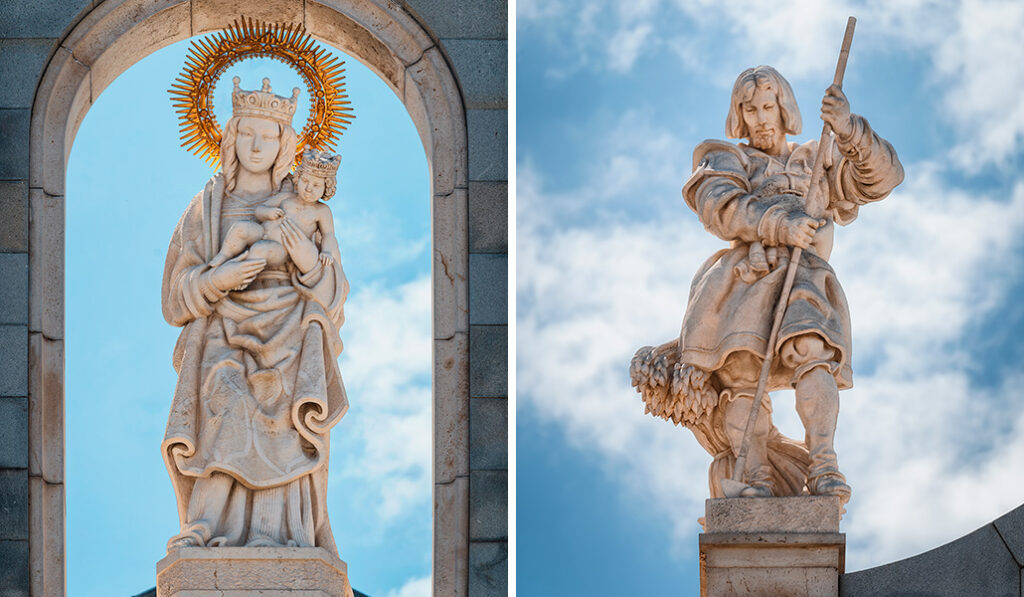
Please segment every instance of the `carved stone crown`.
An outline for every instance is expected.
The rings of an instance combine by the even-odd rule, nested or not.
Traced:
[[[297,101],[300,89],[295,87],[291,98],[282,97],[272,93],[269,77],[262,80],[262,90],[256,91],[248,91],[240,89],[240,77],[233,77],[234,88],[232,95],[233,117],[255,117],[269,119],[286,126],[291,126],[293,116],[296,110]]]
[[[333,155],[327,152],[316,150],[307,150],[303,152],[301,161],[297,169],[296,174],[305,173],[325,178],[335,178],[340,165],[341,159],[341,155]]]

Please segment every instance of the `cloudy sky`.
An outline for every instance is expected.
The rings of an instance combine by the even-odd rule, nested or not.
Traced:
[[[175,381],[170,359],[179,330],[163,322],[160,305],[161,278],[168,242],[180,214],[214,171],[179,147],[177,127],[167,89],[182,67],[188,41],[159,50],[130,68],[99,96],[79,129],[69,160],[67,186],[67,350],[66,354],[68,586],[70,595],[134,595],[155,585],[155,564],[164,556],[167,539],[179,531],[173,491],[159,450]],[[346,350],[339,361],[352,407],[332,433],[328,509],[341,557],[348,562],[353,587],[375,597],[422,597],[430,594],[431,496],[429,181],[425,155],[415,128],[400,101],[378,77],[348,57],[347,81],[357,117],[338,147],[343,157],[337,194],[330,202],[345,269],[352,286],[341,333]],[[221,124],[230,116],[231,76],[240,74],[243,88],[259,88],[261,77],[269,75],[276,92],[285,96],[302,83],[294,73],[276,61],[253,61],[228,70],[214,99]],[[301,101],[295,124],[303,124],[309,109]]]
[[[703,515],[709,457],[688,431],[647,415],[629,382],[628,364],[636,348],[666,342],[678,333],[693,272],[723,242],[707,233],[681,200],[680,189],[690,171],[692,148],[704,138],[722,138],[731,85],[740,70],[770,63],[790,80],[803,112],[802,142],[818,136],[820,97],[831,80],[847,15],[859,17],[844,87],[854,110],[898,149],[907,178],[886,201],[863,208],[859,220],[837,232],[832,262],[852,307],[855,389],[843,392],[837,443],[841,464],[855,492],[841,526],[848,540],[847,571],[858,570],[907,557],[961,536],[1020,504],[1024,493],[1024,402],[1020,364],[1024,356],[1024,239],[1024,36],[1024,4],[1007,0],[748,3],[730,0],[645,0],[627,3],[520,0],[517,7],[517,548],[517,583],[520,594],[697,594],[697,518]],[[775,422],[786,435],[803,437],[790,392],[775,396]]]

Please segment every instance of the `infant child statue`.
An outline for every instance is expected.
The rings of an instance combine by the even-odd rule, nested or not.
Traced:
[[[248,248],[245,258],[251,260],[264,259],[270,267],[282,266],[287,262],[288,254],[284,246],[282,236],[297,229],[305,238],[317,241],[312,237],[319,232],[321,249],[320,260],[326,267],[334,260],[340,260],[340,250],[334,234],[333,219],[330,209],[322,200],[327,201],[334,195],[336,188],[336,176],[342,157],[317,150],[306,150],[298,167],[293,175],[295,192],[284,191],[271,196],[255,209],[255,216],[262,224],[246,220],[236,222],[230,227],[220,251],[209,264],[214,268],[244,252]]]

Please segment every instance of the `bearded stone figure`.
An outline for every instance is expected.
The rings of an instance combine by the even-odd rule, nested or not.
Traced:
[[[838,496],[844,504],[852,492],[840,470],[833,443],[839,408],[839,390],[852,387],[850,319],[846,297],[829,262],[835,226],[853,223],[861,206],[885,198],[903,179],[903,169],[892,146],[874,132],[863,117],[850,113],[849,103],[838,85],[827,89],[820,113],[833,132],[824,151],[824,177],[817,195],[824,198],[824,215],[812,214],[806,201],[819,140],[796,145],[785,136],[801,132],[801,117],[790,85],[773,67],[761,66],[743,71],[734,84],[726,125],[727,137],[747,139],[745,144],[711,140],[701,143],[693,153],[693,171],[681,193],[707,230],[729,244],[705,262],[694,276],[680,336],[657,347],[641,347],[631,363],[631,376],[650,413],[688,427],[713,458],[709,473],[711,498],[725,497],[721,481],[733,476],[763,364],[770,350],[774,357],[767,372],[767,391],[794,388],[797,410],[806,432],[803,442],[784,437],[771,422],[771,402],[766,398],[753,426],[740,495],[751,497],[810,495]],[[775,308],[782,294],[790,258],[798,247],[801,252],[775,344],[768,346]]]
[[[236,77],[232,117],[224,128],[220,149],[221,169],[190,202],[176,227],[166,257],[162,294],[164,318],[182,329],[172,360],[179,376],[162,449],[176,494],[181,530],[168,544],[168,550],[181,547],[255,546],[322,547],[337,555],[326,507],[329,433],[349,407],[336,360],[342,349],[339,333],[349,286],[337,255],[332,226],[303,223],[292,211],[275,208],[296,189],[289,172],[296,155],[297,136],[291,125],[299,89],[290,98],[274,95],[266,78],[262,90],[241,91]],[[269,211],[280,233],[275,239],[283,248],[281,260],[268,258],[254,246],[227,258],[220,252],[231,229],[259,227],[257,214]],[[333,178],[323,185],[324,170],[301,173],[309,188],[333,190]],[[312,205],[321,195],[307,198],[304,190],[299,197]]]

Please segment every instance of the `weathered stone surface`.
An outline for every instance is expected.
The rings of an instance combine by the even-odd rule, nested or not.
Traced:
[[[28,464],[28,399],[24,397],[5,397],[0,399],[0,469],[9,468],[27,468]]]
[[[508,143],[507,137],[508,131],[507,110],[467,110],[468,143],[470,157],[469,170],[469,179],[475,181],[507,181]]]
[[[0,78],[4,83],[0,88],[0,108],[31,108],[36,87],[50,53],[56,43],[56,39],[0,39]]]
[[[88,0],[34,0],[28,3],[21,0],[0,0],[0,15],[4,15],[0,22],[0,38],[59,38],[84,12],[88,11],[92,2]]]
[[[1007,546],[1018,565],[1024,567],[1024,504],[997,519],[993,523],[997,531]]]
[[[360,23],[330,7],[315,1],[306,2],[305,14],[306,21],[305,25],[310,34],[320,39],[339,40],[338,48],[349,55],[356,56],[387,83],[401,98],[404,81],[404,68],[402,62],[391,50]],[[358,6],[379,8],[364,0]],[[417,57],[422,54],[422,49],[416,49],[415,53]]]
[[[237,16],[231,16],[243,14],[248,17],[268,22],[282,22],[287,23],[302,22],[304,17],[303,0],[262,0],[258,2],[246,4],[243,9],[238,0],[192,0],[192,28],[194,36],[214,30],[221,29],[231,24]]]
[[[27,469],[0,469],[0,539],[9,540],[28,540],[28,478]]]
[[[470,397],[507,397],[508,367],[508,333],[507,326],[470,326]]]
[[[507,58],[508,46],[505,40],[446,39],[442,42],[451,60],[460,82],[467,109],[505,109],[508,103],[508,65]]]
[[[419,60],[425,50],[433,45],[432,40],[404,7],[404,3],[367,0],[311,0],[306,2],[306,11],[307,27],[316,19],[316,4],[323,4],[357,23],[381,42],[407,66]],[[343,39],[342,35],[335,39]]]
[[[507,539],[508,515],[507,501],[508,497],[508,472],[503,471],[471,471],[470,476],[470,541],[481,540],[491,541]]]
[[[840,505],[838,497],[824,496],[805,496],[803,497],[716,499],[706,499],[705,531],[709,533],[722,532],[734,532],[839,533]]]
[[[472,542],[470,546],[469,593],[472,597],[506,597],[508,593],[507,579],[508,573],[508,547],[506,542]]]
[[[29,541],[30,566],[32,595],[63,596],[65,592],[64,539],[64,522],[65,505],[63,484],[51,484],[36,476],[29,476],[29,526],[31,530]]]
[[[193,595],[208,591],[212,594],[269,595],[279,594],[286,595],[294,591],[307,595],[314,595],[319,592],[330,597],[351,597],[352,593],[347,574],[347,565],[322,548],[270,547],[245,548],[231,547],[205,548],[193,547],[173,550],[157,564],[157,590],[159,595],[169,597]]]
[[[28,171],[29,161],[28,157],[29,135],[30,113],[28,109],[0,109],[0,179],[18,180],[17,179],[28,179]]]
[[[424,25],[439,38],[507,39],[508,17],[508,8],[507,1],[448,2],[444,0],[408,0],[406,2]]]
[[[461,96],[448,64],[438,48],[432,48],[424,52],[422,59],[407,68],[404,89],[404,103],[418,131],[431,167],[431,191],[434,197],[447,195],[457,188],[465,188],[467,181],[467,166],[468,146],[465,115]]]
[[[508,425],[508,401],[504,398],[470,398],[470,470],[507,469],[508,459],[507,429]]]
[[[434,465],[434,479],[436,483],[449,483],[459,476],[466,476],[469,471],[469,429],[468,334],[458,332],[451,339],[434,341]]]
[[[972,595],[984,595],[988,597],[1018,597],[1020,593],[1020,569],[993,525],[989,524],[957,540],[916,556],[881,566],[843,575],[840,580],[840,596],[845,597],[878,597],[898,595],[926,595],[930,597],[948,597]]]
[[[0,593],[5,597],[29,597],[30,593],[29,576],[29,546],[27,541],[21,540],[0,540]]]
[[[64,479],[64,346],[63,340],[51,340],[38,333],[31,333],[29,339],[29,376],[28,427],[29,431],[28,464],[30,475],[37,476],[50,483],[62,483]]]
[[[702,594],[735,597],[770,595],[780,597],[812,597],[836,595],[838,590],[838,577],[844,566],[845,536],[838,533],[706,533],[699,536]]]
[[[507,253],[508,247],[508,182],[475,182],[469,182],[469,252],[474,253]]]
[[[12,396],[17,397],[26,396],[28,391],[27,385],[28,377],[27,373],[28,361],[28,328],[23,325],[0,325],[0,396]]]
[[[63,46],[58,48],[51,59],[39,84],[33,106],[30,129],[31,133],[29,185],[31,189],[43,189],[52,196],[61,196],[64,192],[66,159],[70,150],[70,141],[91,104],[91,75],[89,67],[76,60],[69,49]]]
[[[26,181],[2,181],[0,185],[0,214],[4,214],[0,219],[0,251],[10,251],[19,252],[28,250],[28,186]]]
[[[432,238],[433,260],[432,269],[434,297],[434,338],[439,339],[450,338],[455,332],[468,332],[469,320],[469,261],[467,257],[467,194],[465,189],[456,189],[448,195],[434,197],[432,207]]]
[[[770,595],[784,597],[803,597],[836,595],[838,590],[838,576],[844,570],[845,536],[839,533],[840,502],[838,497],[806,497],[710,499],[706,501],[705,531],[699,537],[702,594],[717,596],[741,596]]]
[[[90,102],[95,101],[106,87],[131,66],[149,54],[176,41],[188,38],[191,33],[189,18],[191,8],[193,19],[203,2],[188,3],[181,0],[148,0],[140,6],[117,7],[103,23],[105,29],[92,31],[81,43],[107,44],[98,48],[100,53],[87,59],[79,58],[81,44],[67,45],[78,59],[90,67],[91,79],[91,89]],[[261,3],[250,5],[244,14],[251,16],[251,10],[268,3]],[[74,122],[73,130],[77,131],[81,118]],[[129,9],[137,14],[126,14]],[[200,34],[200,29],[194,29],[196,34]],[[73,139],[73,132],[68,140]]]
[[[434,489],[433,569],[433,594],[439,596],[466,597],[468,593],[467,586],[467,576],[469,552],[468,534],[469,530],[469,478],[460,477],[449,483],[435,484]]]
[[[470,308],[469,319],[470,325],[488,325],[505,324],[508,320],[507,254],[470,254],[469,259],[469,302]]]
[[[28,253],[0,253],[0,324],[28,324]]]
[[[34,332],[40,332],[50,339],[62,339],[64,332],[64,220],[65,201],[63,196],[52,196],[39,189],[32,188],[30,192],[30,205],[31,221],[29,233],[30,254],[29,261],[29,327]]]

